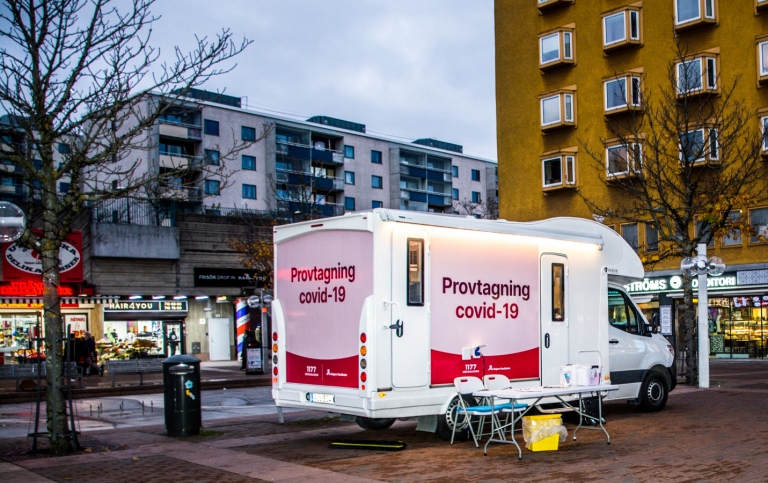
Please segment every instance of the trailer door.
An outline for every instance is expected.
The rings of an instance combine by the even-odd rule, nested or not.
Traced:
[[[392,378],[392,385],[399,388],[427,386],[429,382],[429,308],[428,266],[429,242],[427,231],[418,229],[396,228],[393,232],[392,259],[392,302],[390,312],[390,323]]]
[[[568,315],[569,308],[568,297],[568,261],[565,256],[552,254],[543,254],[541,259],[541,385],[556,385],[560,383],[561,365],[570,364],[569,349],[569,338]]]

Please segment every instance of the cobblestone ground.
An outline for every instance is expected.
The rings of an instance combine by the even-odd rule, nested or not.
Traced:
[[[200,437],[168,438],[163,427],[148,427],[118,431],[101,431],[83,437],[91,452],[59,458],[23,455],[24,440],[0,440],[0,473],[5,481],[167,481],[171,480],[232,482],[260,480],[277,481],[436,481],[460,478],[466,481],[488,481],[575,482],[600,480],[628,482],[768,481],[768,446],[765,442],[768,428],[768,361],[713,361],[711,368],[712,389],[704,390],[680,386],[672,394],[664,412],[645,414],[635,406],[616,403],[606,404],[607,428],[612,438],[609,446],[603,432],[579,430],[577,442],[572,441],[573,425],[568,425],[569,437],[556,452],[533,452],[523,449],[523,459],[518,461],[515,447],[508,445],[492,445],[487,456],[469,440],[450,445],[431,434],[414,431],[415,421],[399,422],[389,430],[370,433],[316,411],[288,414],[285,425],[278,424],[275,416],[263,416],[242,421],[220,421],[207,426]],[[402,440],[408,445],[405,451],[391,452],[329,449],[327,444],[338,439]]]

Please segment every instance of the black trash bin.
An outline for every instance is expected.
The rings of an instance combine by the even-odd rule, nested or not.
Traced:
[[[164,399],[166,428],[168,436],[189,436],[199,434],[201,425],[200,372],[200,360],[190,355],[175,355],[163,360]]]

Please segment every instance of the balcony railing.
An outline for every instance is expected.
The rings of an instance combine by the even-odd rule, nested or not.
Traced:
[[[159,122],[159,134],[162,136],[170,137],[187,140],[193,140],[198,141],[202,139],[202,127],[197,125],[191,125],[163,119],[161,118]]]
[[[169,153],[160,151],[159,156],[159,166],[162,167],[172,169],[199,169],[202,165],[203,161],[202,157]]]
[[[344,187],[344,179],[337,177],[332,177],[312,175],[306,172],[290,170],[278,170],[276,173],[277,182],[310,187],[321,190],[334,191],[343,191]]]
[[[299,144],[285,141],[277,140],[277,153],[289,156],[318,162],[326,164],[339,165],[344,163],[343,152],[327,149],[317,149],[309,145]]]

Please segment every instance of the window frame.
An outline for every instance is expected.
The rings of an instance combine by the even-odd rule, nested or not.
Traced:
[[[644,230],[644,245],[646,253],[654,253],[659,252],[659,230],[652,224],[654,223],[646,222],[643,224]],[[655,241],[650,243],[649,239],[649,233],[651,232],[655,233]]]
[[[420,238],[412,238],[408,237],[406,241],[406,302],[407,306],[424,306],[425,304],[425,255],[425,240]],[[413,243],[415,249],[419,252],[415,264],[412,255],[415,251],[411,249]],[[412,300],[412,286],[418,288],[418,293],[413,293],[413,295],[418,295],[417,300]],[[412,282],[411,272],[417,272],[418,276],[418,280]],[[417,265],[414,270],[413,265]]]
[[[476,204],[482,203],[482,197],[481,193],[476,191],[472,191],[471,193],[472,199],[472,203],[478,203]]]
[[[256,140],[256,130],[254,127],[246,126],[241,126],[241,140],[249,142],[255,142]],[[246,132],[251,134],[247,137],[246,136]]]
[[[755,40],[756,48],[756,58],[757,80],[759,85],[768,85],[768,35],[757,36]],[[768,8],[768,0],[766,0],[766,5]]]
[[[456,165],[452,165],[452,177],[455,178],[459,178],[459,166]]]
[[[374,189],[383,189],[383,177],[378,175],[371,175],[371,188]],[[376,184],[377,179],[378,181],[378,187]]]
[[[768,11],[768,0],[754,0],[755,15],[758,15],[766,11]]]
[[[355,172],[353,171],[344,171],[344,184],[347,185],[355,185]]]
[[[743,246],[744,237],[742,235],[742,231],[739,229],[735,229],[733,234],[729,235],[722,235],[720,238],[720,246],[724,248],[741,247]],[[735,219],[741,216],[739,210],[733,210],[729,212],[728,217],[730,219]]]
[[[375,164],[382,164],[383,162],[383,155],[381,151],[375,150],[371,150],[371,162]]]
[[[203,134],[207,135],[216,136],[220,136],[220,125],[219,121],[211,119],[204,119],[203,124]],[[215,130],[214,128],[215,125]]]
[[[550,268],[551,290],[551,322],[565,322],[566,306],[567,299],[566,294],[566,285],[565,280],[567,271],[564,263],[552,263]]]
[[[717,126],[704,126],[680,133],[681,140],[684,135],[701,132],[701,141],[702,145],[700,155],[701,156],[694,159],[688,160],[683,159],[684,154],[682,145],[679,145],[679,159],[681,164],[688,163],[694,166],[719,161],[719,148],[718,135],[719,131]],[[714,157],[713,154],[713,146],[714,148]],[[713,132],[715,137],[713,138]]]
[[[696,237],[698,237],[700,232],[701,226],[704,222],[700,220],[697,220],[694,224],[694,233]],[[707,242],[707,247],[714,247],[715,245],[715,238],[716,238],[713,233],[710,240],[708,244]],[[711,231],[711,226],[707,229]]]
[[[768,207],[758,207],[754,208],[750,208],[748,211],[749,219],[749,224],[754,232],[760,234],[759,232],[762,231],[762,236],[768,238]],[[764,223],[758,226],[764,227],[762,230],[756,229],[755,224],[753,221],[753,213],[759,211],[765,211]],[[759,238],[751,234],[749,240],[749,245],[764,245],[768,243],[768,241],[760,241]]]
[[[623,73],[618,75],[609,77],[603,79],[603,88],[604,114],[607,116],[635,110],[642,110],[642,92],[643,82],[642,75],[637,73]],[[609,98],[609,85],[624,82],[623,93],[623,99],[624,103],[613,106],[608,106]]]
[[[684,30],[690,28],[705,25],[716,25],[719,20],[719,12],[717,0],[689,0],[691,3],[696,5],[697,11],[696,15],[690,17],[684,20],[680,20],[679,7],[680,0],[674,0],[673,4],[674,16],[674,27],[676,31]]]
[[[543,191],[549,191],[567,188],[575,188],[576,186],[578,168],[577,159],[577,153],[575,149],[566,151],[562,150],[556,152],[546,153],[540,157],[541,169],[541,185]],[[559,166],[560,177],[559,181],[546,182],[547,178],[547,164],[551,165],[556,164]]]
[[[257,169],[256,158],[257,157],[252,155],[242,154],[241,157],[241,169],[247,171],[256,171]],[[246,164],[246,158],[252,159],[252,167],[247,167]]]
[[[249,199],[256,200],[257,198],[257,189],[256,185],[249,184],[243,183],[241,189],[242,198],[245,199]],[[253,196],[247,196],[246,189],[247,187],[249,192],[250,192],[252,187]]]
[[[636,253],[638,252],[640,247],[639,238],[639,228],[638,223],[635,222],[631,223],[626,223],[620,224],[619,231],[620,236],[631,246]],[[625,227],[634,227],[634,245],[632,241],[627,239],[625,235]]]
[[[346,211],[355,211],[356,202],[354,197],[349,197],[345,196],[344,201],[344,207]]]
[[[539,11],[543,13],[556,8],[573,4],[575,0],[537,0],[537,7]]]
[[[355,147],[351,145],[344,145],[344,158],[351,159],[355,159]]]
[[[220,196],[221,191],[220,186],[220,180],[206,179],[204,182],[204,194],[211,196]]]
[[[457,201],[459,200],[460,192],[458,188],[452,188],[452,199]]]
[[[602,15],[602,36],[603,50],[607,52],[629,46],[639,46],[643,44],[643,37],[642,33],[643,29],[642,20],[641,9],[637,7],[631,7],[627,6],[616,10],[613,10]],[[623,29],[623,38],[608,41],[608,35],[607,20],[621,16],[621,22]]]
[[[642,168],[643,146],[642,141],[635,141],[637,142],[608,144],[606,147],[606,180],[616,180],[635,176],[640,173]],[[610,157],[611,151],[622,147],[626,153],[625,164],[626,162],[626,171],[622,171],[610,172],[610,166],[611,159]],[[639,155],[640,160],[636,159]]]
[[[71,152],[71,148],[69,144],[67,143],[60,143],[62,142],[58,143],[57,149],[58,153],[63,154],[70,154]]]
[[[575,29],[569,26],[563,26],[540,34],[538,38],[538,52],[539,69],[544,70],[564,65],[573,65],[576,61],[575,38]],[[544,62],[544,52],[543,43],[545,39],[550,39],[557,36],[557,56]]]
[[[540,112],[540,126],[542,131],[546,131],[565,127],[576,127],[577,123],[577,106],[576,89],[565,88],[561,90],[544,93],[539,96]],[[557,104],[558,108],[558,119],[545,122],[545,104],[554,100]]]
[[[768,155],[768,112],[764,112],[762,116],[759,117],[760,121],[761,130],[762,136],[762,147],[761,152],[764,157]]]
[[[211,165],[220,166],[220,153],[218,150],[204,149],[204,165]]]
[[[475,169],[471,169],[471,181],[481,181],[480,172],[480,170]]]
[[[677,96],[679,98],[704,94],[719,94],[720,89],[719,66],[718,58],[720,54],[707,52],[692,55],[683,59],[676,59],[675,64],[675,75]],[[684,65],[697,63],[699,67],[698,80],[698,86],[691,87],[683,91],[681,84],[682,75],[681,68],[685,69]]]
[[[383,208],[383,201],[376,200],[372,200],[372,209],[381,208]]]

